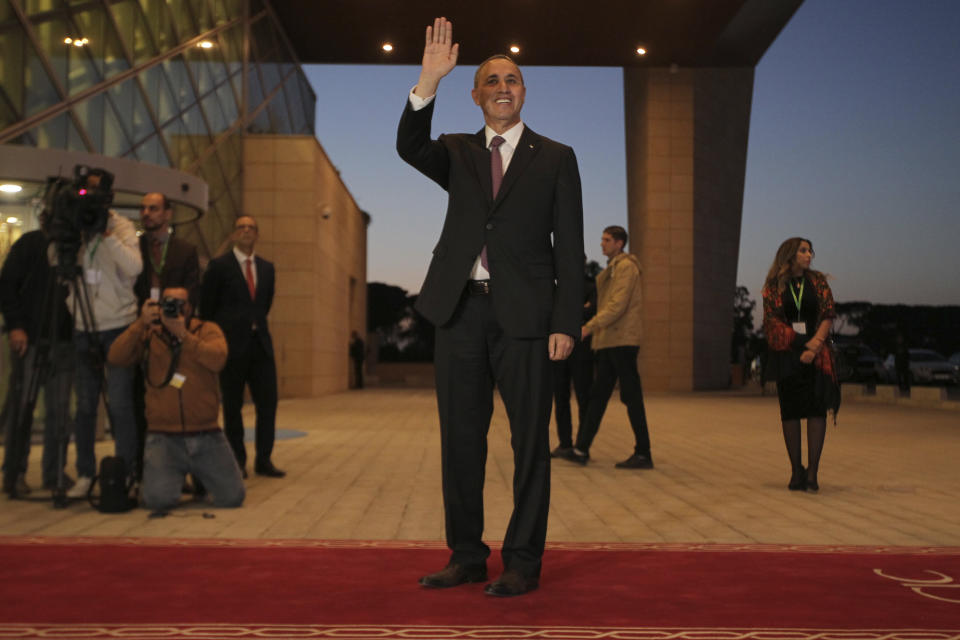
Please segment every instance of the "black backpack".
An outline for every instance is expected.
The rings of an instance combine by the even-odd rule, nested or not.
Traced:
[[[131,496],[133,482],[127,472],[124,460],[120,457],[108,456],[101,460],[100,473],[94,478],[88,493],[88,499],[91,505],[103,513],[121,513],[133,509],[137,503],[136,498]],[[92,494],[94,488],[99,480],[100,486],[100,493],[99,500],[95,500]]]

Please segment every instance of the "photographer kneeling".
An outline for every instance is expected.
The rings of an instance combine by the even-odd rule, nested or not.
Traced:
[[[163,512],[178,505],[185,476],[188,472],[202,482],[217,507],[240,507],[245,497],[243,481],[231,449],[217,421],[219,412],[218,375],[227,359],[227,344],[221,329],[214,323],[193,318],[187,290],[183,288],[168,288],[163,291],[161,304],[149,299],[144,303],[139,319],[114,341],[108,355],[108,363],[126,367],[143,360],[146,389],[145,405],[148,432],[145,445],[143,478],[141,493],[144,508]]]

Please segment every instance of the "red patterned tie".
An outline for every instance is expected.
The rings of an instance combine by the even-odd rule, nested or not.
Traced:
[[[247,257],[246,261],[246,278],[251,300],[255,300],[255,295],[256,289],[252,267],[252,259]]]
[[[496,199],[502,182],[503,174],[503,170],[502,157],[499,148],[506,140],[500,136],[494,136],[490,142],[491,152],[491,168],[492,192],[494,199]],[[487,250],[485,244],[480,254],[482,267],[489,272],[489,268],[487,260]]]

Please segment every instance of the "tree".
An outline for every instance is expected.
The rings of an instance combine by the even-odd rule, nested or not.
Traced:
[[[747,356],[748,347],[756,336],[754,325],[753,314],[756,307],[756,301],[750,298],[749,290],[743,286],[738,286],[735,292],[733,309],[734,315],[734,321],[731,345],[731,362],[742,362]]]

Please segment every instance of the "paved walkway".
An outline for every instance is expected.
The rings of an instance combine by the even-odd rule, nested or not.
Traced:
[[[788,492],[789,467],[779,428],[776,398],[721,392],[647,396],[655,471],[614,470],[613,463],[631,453],[631,436],[623,406],[612,400],[586,468],[556,460],[552,469],[553,491],[548,541],[689,542],[960,546],[960,419],[955,411],[848,403],[841,409],[839,425],[829,427],[821,466],[819,495]],[[238,510],[214,510],[194,503],[164,518],[150,519],[143,509],[120,515],[102,515],[80,502],[59,511],[46,502],[0,500],[0,535],[443,540],[439,439],[433,391],[425,389],[369,389],[314,399],[281,401],[278,426],[307,432],[304,437],[277,441],[274,461],[289,472],[284,480],[250,477],[246,505]],[[486,530],[489,541],[501,540],[510,514],[512,460],[506,416],[498,402],[491,429],[486,492]],[[31,452],[29,483],[39,486],[39,446]],[[110,442],[98,444],[98,457],[113,450]]]

